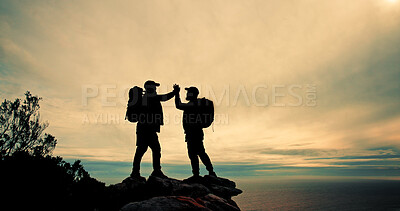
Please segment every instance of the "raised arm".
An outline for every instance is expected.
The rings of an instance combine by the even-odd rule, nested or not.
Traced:
[[[176,108],[180,110],[184,110],[185,104],[181,102],[179,92],[178,92],[176,93],[175,94],[175,102]]]
[[[175,95],[175,104],[177,109],[184,110],[187,105],[187,104],[181,102],[179,93],[180,89],[179,85],[174,84],[176,85],[173,86],[174,90],[175,91],[173,91]]]
[[[161,95],[157,95],[157,96],[159,99],[159,100],[163,102],[163,101],[167,101],[171,99],[173,96],[174,98],[175,93],[174,95],[174,91],[172,91],[166,94]]]

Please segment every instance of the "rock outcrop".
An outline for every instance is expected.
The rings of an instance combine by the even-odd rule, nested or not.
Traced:
[[[240,210],[236,203],[230,198],[243,192],[236,188],[236,184],[228,179],[206,175],[208,176],[201,177],[194,179],[179,180],[171,178],[163,178],[151,176],[146,180],[143,178],[127,178],[120,183],[106,187],[107,196],[112,196],[109,200],[122,205],[121,211],[146,210]]]

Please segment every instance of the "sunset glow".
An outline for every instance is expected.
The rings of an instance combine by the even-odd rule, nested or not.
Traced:
[[[88,162],[115,162],[130,163],[135,149],[135,125],[124,121],[127,97],[127,89],[135,85],[142,86],[146,80],[152,79],[160,83],[159,93],[171,92],[173,84],[178,83],[181,87],[196,86],[200,88],[200,95],[212,99],[216,106],[217,122],[205,131],[205,146],[214,163],[236,168],[245,175],[263,175],[269,172],[296,172],[300,175],[309,174],[363,175],[376,176],[384,175],[397,177],[400,159],[400,92],[399,87],[400,69],[400,13],[395,9],[382,9],[383,5],[387,8],[395,8],[396,0],[314,1],[180,1],[176,4],[165,1],[77,1],[57,1],[50,4],[46,1],[22,2],[10,0],[0,8],[0,100],[21,97],[26,90],[42,97],[41,112],[42,118],[50,122],[48,132],[57,137],[58,144],[54,154],[70,159],[82,159]],[[182,112],[175,109],[173,101],[163,103],[166,122],[159,135],[162,149],[162,163],[170,165],[189,164],[181,121]],[[151,153],[146,153],[143,162],[151,162]],[[166,171],[174,172],[173,167],[165,166]],[[180,95],[187,94],[183,88]]]

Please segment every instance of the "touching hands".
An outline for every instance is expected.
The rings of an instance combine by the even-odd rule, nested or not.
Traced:
[[[180,90],[180,89],[179,85],[175,84],[173,86],[174,91],[173,89],[173,91],[176,95],[179,94]]]

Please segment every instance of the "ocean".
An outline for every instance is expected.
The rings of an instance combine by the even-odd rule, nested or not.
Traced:
[[[245,180],[237,182],[239,188],[244,191],[242,194],[233,198],[242,210],[400,210],[400,180],[356,179],[275,179],[271,180],[267,180],[247,181]]]
[[[243,193],[233,198],[242,210],[354,210],[400,210],[400,179],[387,177],[373,178],[362,177],[326,176],[252,176],[240,175],[237,168],[231,169],[232,166],[215,165],[219,176],[235,181],[239,189],[243,190]],[[132,162],[104,162],[83,160],[83,164],[92,176],[107,184],[114,184],[120,182],[129,175],[132,167]],[[191,176],[191,172],[190,165],[163,164],[163,169],[166,174],[173,178],[182,179]],[[142,165],[142,175],[146,177],[152,172],[152,164],[144,162]],[[206,173],[202,166],[203,174]]]

